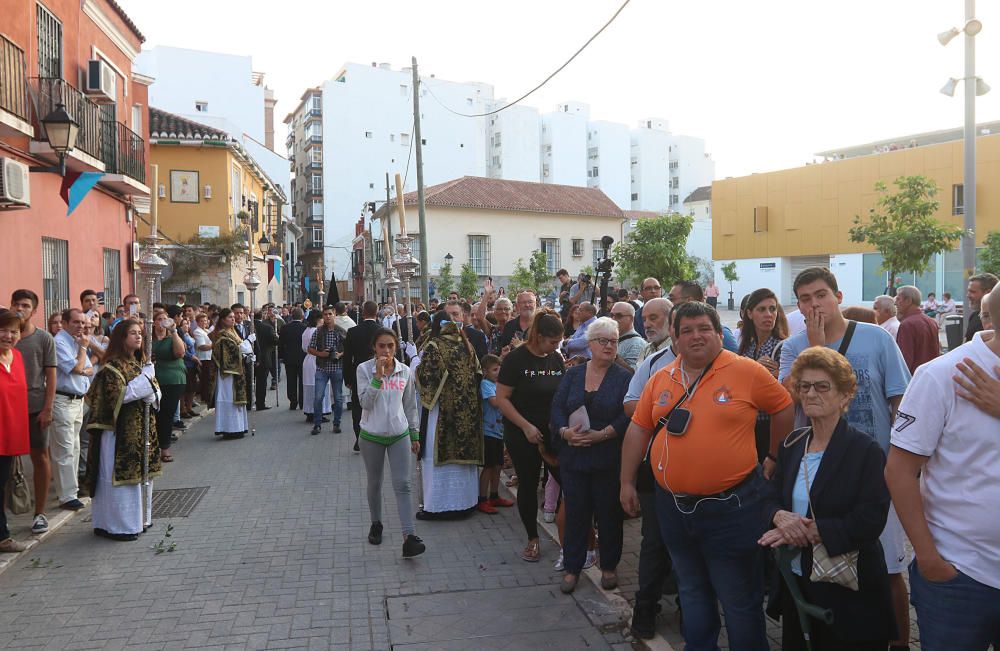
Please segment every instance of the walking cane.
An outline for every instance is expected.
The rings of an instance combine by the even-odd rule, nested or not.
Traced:
[[[832,610],[820,607],[806,602],[796,578],[791,569],[792,560],[802,551],[797,548],[789,545],[783,545],[775,550],[776,561],[780,572],[788,588],[796,609],[807,650],[812,651],[811,636],[811,616],[829,625],[833,624],[834,616]]]

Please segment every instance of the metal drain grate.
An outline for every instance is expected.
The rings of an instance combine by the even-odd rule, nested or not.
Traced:
[[[158,490],[154,489],[152,499],[153,518],[188,517],[207,493],[210,487],[197,487],[193,488]]]

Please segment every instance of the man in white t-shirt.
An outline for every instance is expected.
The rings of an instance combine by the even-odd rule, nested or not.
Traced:
[[[1000,500],[1000,418],[975,402],[965,399],[955,380],[957,365],[974,363],[990,382],[1000,380],[1000,340],[990,331],[979,333],[973,340],[920,367],[906,391],[893,428],[885,476],[899,517],[917,556],[910,567],[910,583],[923,649],[983,650],[1000,644],[1000,522],[996,507]],[[1000,293],[994,291],[988,298],[990,313],[1000,312]]]
[[[798,309],[796,309],[787,313],[786,318],[788,325],[788,336],[790,337],[806,330],[805,315]]]

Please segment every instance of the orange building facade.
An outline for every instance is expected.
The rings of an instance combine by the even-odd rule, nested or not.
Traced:
[[[112,313],[124,295],[135,291],[133,251],[137,221],[148,218],[149,205],[148,86],[153,80],[133,73],[132,64],[144,40],[141,33],[114,0],[4,0],[4,16],[0,28],[0,157],[3,161],[0,181],[0,304],[6,305],[12,291],[21,287],[35,291],[42,300],[35,322],[43,326],[47,314],[79,304],[79,294],[86,288],[105,294],[105,309]],[[60,103],[80,127],[75,148],[66,155],[67,172],[99,172],[103,176],[70,216],[60,193],[63,178],[57,173],[35,171],[24,174],[25,166],[55,167],[59,160],[48,144],[41,120]]]

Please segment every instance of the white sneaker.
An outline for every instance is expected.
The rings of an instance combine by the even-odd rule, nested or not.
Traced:
[[[558,558],[554,565],[554,570],[559,571],[564,571],[564,560],[563,551],[564,550],[560,549]]]
[[[543,511],[543,521],[546,523],[553,523],[556,518],[556,512]]]
[[[583,569],[587,569],[595,565],[597,560],[597,550],[592,550],[587,552],[587,553]]]
[[[32,534],[41,534],[47,532],[49,529],[49,524],[47,518],[43,513],[35,515],[31,529]]]

